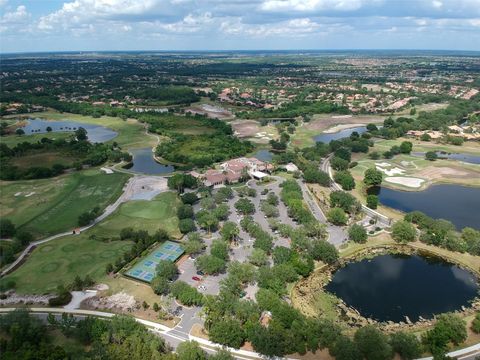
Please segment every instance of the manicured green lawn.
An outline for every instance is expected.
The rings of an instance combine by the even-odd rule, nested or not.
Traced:
[[[41,245],[31,254],[26,262],[6,278],[16,280],[16,291],[20,293],[39,294],[53,292],[59,284],[70,284],[77,274],[83,278],[87,274],[97,281],[106,277],[105,268],[108,263],[112,263],[120,256],[131,248],[131,242],[125,241],[116,241],[106,242],[89,238],[88,232],[78,235],[72,235]]]
[[[108,263],[112,263],[126,251],[130,249],[132,243],[127,241],[111,240],[117,239],[121,229],[127,227],[132,227],[138,230],[146,230],[153,233],[159,229],[166,229],[172,236],[180,237],[176,209],[180,202],[175,192],[167,192],[159,195],[151,201],[140,200],[124,203],[112,214],[103,221],[80,235],[71,235],[51,241],[38,247],[28,258],[26,262],[5,278],[15,280],[18,293],[45,293],[53,291],[59,283],[69,284],[77,274],[83,277],[88,274],[97,282],[108,281],[105,274],[105,268]]]
[[[95,227],[95,232],[100,236],[106,236],[112,233],[118,234],[120,230],[126,227],[131,227],[137,230],[146,230],[152,234],[159,229],[164,229],[173,237],[179,238],[181,235],[178,229],[178,219],[176,215],[176,210],[180,202],[175,192],[166,192],[159,195],[151,201],[143,200],[139,200],[129,201],[123,204],[110,216]]]
[[[24,142],[35,143],[39,142],[43,138],[47,138],[52,140],[59,139],[65,139],[73,135],[71,133],[61,132],[51,132],[53,133],[37,134],[26,135],[20,136],[16,135],[0,136],[0,143],[3,143],[10,147],[13,147],[20,143]]]
[[[21,229],[30,231],[38,238],[69,230],[76,226],[78,217],[83,212],[92,210],[96,206],[104,208],[115,201],[120,196],[123,186],[130,176],[122,173],[106,174],[99,170],[93,169],[65,175],[56,178],[35,180],[8,182],[0,182],[1,199],[0,204],[0,214],[4,217],[10,219]]]

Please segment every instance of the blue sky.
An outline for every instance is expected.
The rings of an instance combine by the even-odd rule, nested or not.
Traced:
[[[258,49],[439,49],[456,50],[480,50],[480,0],[227,0],[4,0],[0,0],[0,52],[134,50],[215,50]]]

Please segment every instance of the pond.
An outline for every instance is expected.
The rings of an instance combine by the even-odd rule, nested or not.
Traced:
[[[62,121],[48,121],[40,119],[29,119],[27,125],[23,127],[26,135],[38,133],[48,133],[47,128],[50,127],[52,132],[73,132],[80,127],[86,128],[89,141],[93,143],[98,142],[106,142],[116,137],[118,133],[108,128],[98,125],[75,122],[66,120]]]
[[[133,157],[132,162],[133,164],[126,168],[135,172],[151,175],[160,175],[172,173],[175,169],[174,166],[161,164],[155,161],[153,157],[153,153],[151,148],[143,148],[130,151]]]
[[[353,132],[358,132],[356,133],[361,134],[367,131],[366,127],[365,126],[361,126],[359,127],[355,127],[342,130],[332,133],[323,133],[314,137],[315,142],[322,142],[327,144],[331,141],[349,137]]]
[[[273,153],[268,150],[264,149],[260,149],[262,150],[258,150],[254,155],[253,153],[253,157],[261,161],[267,162],[271,162],[273,157]]]
[[[473,164],[480,164],[480,155],[474,155],[462,153],[452,153],[440,152],[436,152],[439,158],[442,159],[448,159],[460,161]],[[413,152],[412,155],[415,156],[424,158],[425,154],[424,152]]]
[[[406,322],[406,315],[412,321],[418,321],[420,316],[426,319],[432,318],[434,314],[458,310],[463,306],[468,306],[470,300],[474,299],[477,294],[478,286],[476,277],[471,273],[455,265],[438,258],[415,255],[380,255],[373,258],[350,263],[335,272],[331,281],[325,289],[340,298],[348,305],[359,311],[362,316],[380,321]]]
[[[480,188],[449,184],[441,184],[431,186],[425,190],[421,191],[402,191],[383,187],[369,190],[370,193],[376,193],[379,197],[379,201],[384,205],[405,212],[409,212],[417,210],[422,212],[433,218],[442,218],[450,221],[460,230],[465,227],[470,227],[480,229]]]

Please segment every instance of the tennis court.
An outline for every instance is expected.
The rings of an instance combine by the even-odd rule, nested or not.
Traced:
[[[184,250],[180,244],[171,241],[167,241],[160,245],[145,257],[141,259],[129,270],[124,274],[136,279],[150,283],[155,276],[156,268],[160,260],[166,260],[174,262],[184,253]]]

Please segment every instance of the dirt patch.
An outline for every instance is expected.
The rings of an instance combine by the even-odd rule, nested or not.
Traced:
[[[479,176],[478,172],[471,171],[458,168],[450,167],[440,167],[428,166],[428,167],[416,173],[415,175],[421,177],[427,178],[431,180],[446,178],[468,178],[474,176]]]
[[[199,324],[197,324],[197,323],[193,325],[190,331],[190,335],[208,340],[209,339],[208,335],[205,331],[203,327]]]
[[[95,297],[87,299],[85,302],[87,306],[96,309],[104,309],[124,311],[130,311],[138,309],[139,305],[133,296],[128,294],[124,292],[122,292],[106,297]]]
[[[366,115],[356,116],[346,115],[348,116],[330,115],[318,115],[314,117],[314,119],[305,125],[305,128],[309,130],[322,131],[336,125],[348,124],[350,128],[352,126],[357,126],[361,124],[376,123],[382,122],[386,117],[376,116],[370,116]]]
[[[13,291],[10,291],[6,293],[5,292],[6,298],[0,300],[0,306],[4,306],[16,304],[27,304],[25,305],[33,304],[48,305],[48,301],[56,295],[22,295],[18,294]]]
[[[251,120],[237,120],[230,123],[233,128],[234,132],[239,138],[252,137],[256,135],[260,130],[260,125],[257,121]]]

